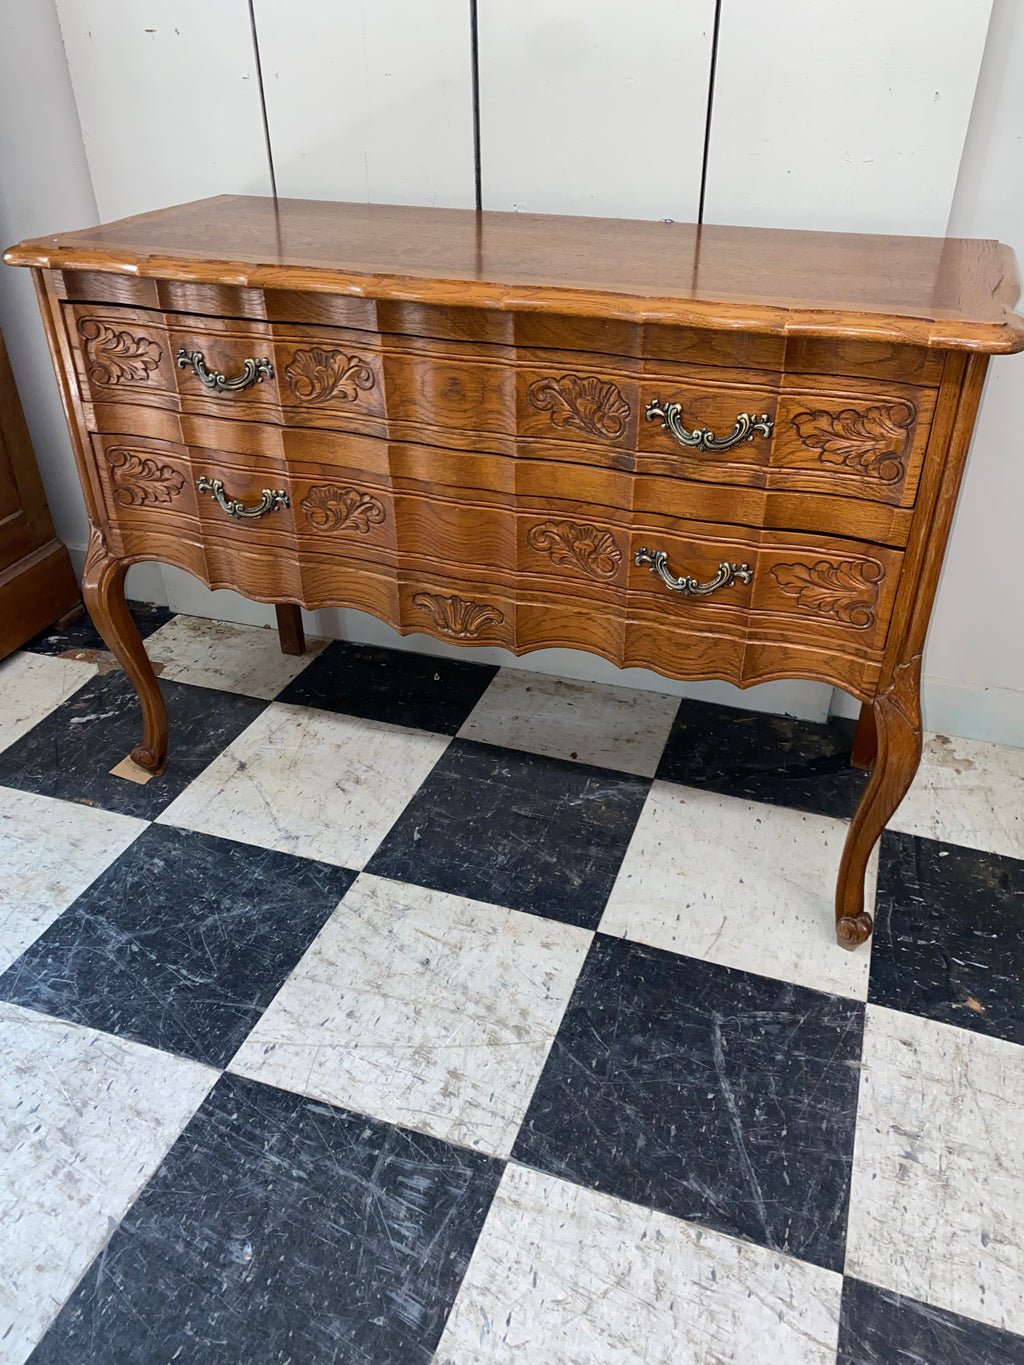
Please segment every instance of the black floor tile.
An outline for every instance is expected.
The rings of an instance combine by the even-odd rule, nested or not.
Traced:
[[[243,1079],[225,1075],[218,1083],[30,1357],[31,1365],[166,1365],[429,1365],[500,1176],[501,1162]]]
[[[881,842],[869,995],[871,1002],[1024,1044],[1024,861],[887,830]]]
[[[848,1277],[844,1282],[837,1365],[1020,1365],[1024,1360],[1024,1338]]]
[[[42,632],[22,647],[31,652],[48,655],[61,655],[68,651],[97,650],[107,650],[106,645],[93,625],[88,613],[61,630],[52,627]],[[170,620],[174,614],[169,608],[138,602],[129,602],[129,611],[142,638],[146,638]]]
[[[355,878],[353,871],[163,825],[151,825],[0,977],[0,999],[221,1067],[227,1064]]]
[[[110,775],[110,769],[122,761],[141,739],[141,712],[136,694],[126,675],[119,671],[95,677],[18,740],[0,752],[0,784],[148,819],[154,818],[267,707],[268,702],[225,692],[166,681],[160,683],[168,714],[170,742],[167,770],[144,785]]]
[[[458,731],[498,671],[494,666],[411,654],[387,649],[333,642],[276,698],[280,702],[300,704],[364,718],[450,735]]]
[[[570,1180],[836,1270],[842,1269],[864,1008],[858,1003],[598,934],[583,969],[512,1153],[515,1159]]]
[[[842,818],[852,816],[869,774],[848,765],[856,724],[837,716],[822,724],[752,712],[715,704],[686,701],[680,707],[657,773],[657,778],[731,796],[787,806],[817,814]]]
[[[366,867],[369,872],[591,928],[597,926],[651,783],[648,779],[458,739],[452,742]]]

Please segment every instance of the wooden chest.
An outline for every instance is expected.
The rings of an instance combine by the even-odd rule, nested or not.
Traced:
[[[401,631],[517,651],[568,645],[680,679],[724,679],[741,686],[788,676],[839,685],[865,704],[858,750],[874,771],[850,831],[836,898],[839,941],[850,947],[871,933],[862,886],[867,855],[909,785],[920,755],[920,655],[988,355],[1024,348],[1024,320],[1009,312],[1018,294],[1012,254],[996,243],[853,236],[224,197],[12,248],[7,262],[34,267],[93,526],[84,592],[97,623],[135,681],[144,709],[144,738],[133,756],[154,771],[166,760],[166,726],[157,686],[122,600],[126,566],[154,558],[261,601],[367,610]]]

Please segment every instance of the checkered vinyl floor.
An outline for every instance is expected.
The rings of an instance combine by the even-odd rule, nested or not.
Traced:
[[[848,766],[850,723],[817,726],[646,693],[336,643],[285,659],[273,633],[136,609],[172,720],[168,773],[141,785],[109,774],[137,739],[137,703],[86,623],[38,640],[0,666],[0,1360],[7,1365],[449,1365],[736,1364],[751,1365],[1004,1365],[1024,1358],[1024,770],[1024,752],[931,736],[919,780],[879,846],[874,948],[847,955],[831,939],[831,890],[843,837],[865,777]]]

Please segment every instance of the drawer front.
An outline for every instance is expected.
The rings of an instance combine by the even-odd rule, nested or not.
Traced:
[[[379,340],[351,329],[271,328],[270,324],[77,304],[67,308],[67,324],[81,390],[94,407],[107,409],[115,422],[116,406],[127,403],[215,417],[382,434],[385,405]]]
[[[438,481],[440,452],[400,446],[390,467],[345,467],[137,438],[94,436],[94,452],[115,547],[132,556],[176,538],[202,560],[202,577],[230,586],[232,555],[242,564],[255,562],[307,605],[324,605],[325,584],[366,574],[401,592],[448,580],[474,587],[503,618],[489,622],[486,642],[500,643],[509,631],[507,605],[537,599],[589,616],[621,634],[630,620],[652,629],[805,647],[871,666],[881,660],[902,563],[901,551],[854,540],[709,523],[632,509],[627,495],[618,507],[605,500],[611,491],[629,495],[629,477],[613,471],[590,471],[572,499],[562,496],[563,469],[534,466],[522,487],[513,480]],[[471,639],[484,629],[468,607],[409,600],[407,614],[386,618],[410,630],[426,612],[443,638]],[[303,587],[308,564],[317,565],[316,593]],[[353,586],[341,592],[335,605],[352,603]],[[471,463],[447,471],[472,477]],[[461,590],[453,594],[464,602],[478,601]]]
[[[68,326],[91,427],[106,431],[124,430],[123,403],[200,416],[344,432],[531,459],[560,460],[779,493],[808,492],[905,508],[913,507],[934,409],[935,390],[917,385],[779,373],[498,345],[159,313],[147,310],[68,304]]]

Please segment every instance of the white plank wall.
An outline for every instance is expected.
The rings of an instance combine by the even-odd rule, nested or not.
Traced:
[[[247,0],[99,0],[56,0],[99,216],[105,221],[224,192],[270,194],[270,179]]]
[[[965,169],[952,226],[971,235],[1004,235],[1024,254],[1019,220],[1021,12],[1024,0],[997,0],[979,104],[965,144],[993,0],[723,0],[705,210],[705,221],[942,235],[949,216],[962,155]],[[483,206],[491,209],[685,219],[697,214],[715,0],[639,0],[630,8],[609,0],[478,0]],[[11,8],[34,18],[10,27],[0,103],[8,130],[36,117],[20,68],[51,78],[35,47],[49,35],[57,72],[61,30],[78,114],[68,156],[81,159],[80,129],[89,171],[85,192],[72,175],[51,177],[48,223],[22,203],[24,137],[0,138],[0,203],[9,239],[63,227],[92,215],[91,195],[103,220],[222,192],[270,193],[270,177],[247,0],[11,0]],[[254,0],[269,128],[280,194],[470,207],[474,192],[470,0]],[[994,366],[927,658],[933,722],[953,732],[1024,742],[1024,691],[1020,690],[1019,633],[993,631],[991,621],[1018,620],[1013,583],[991,546],[1011,536],[1012,515],[996,522],[991,491],[1006,479],[1006,453],[1016,439],[1016,361]],[[616,670],[593,656],[557,650],[520,659],[515,664],[822,716],[825,690],[786,682],[740,695],[716,683],[692,687]],[[143,564],[130,571],[129,592],[222,619],[268,622],[271,610],[228,593],[210,594],[188,575]],[[59,528],[81,563],[81,510],[67,443],[45,441],[44,470]],[[382,624],[355,613],[330,612],[308,623],[315,630],[430,652],[448,650],[420,636],[401,641]],[[4,295],[10,347],[24,371],[28,356],[46,357]],[[46,365],[38,385],[23,379],[32,430],[43,433],[54,415],[34,391],[53,379]],[[987,582],[984,625],[977,624],[971,586],[980,563]],[[512,662],[495,651],[452,652]]]
[[[705,207],[705,222],[794,228],[941,236],[945,234],[992,8],[990,0],[723,0]]]
[[[695,220],[698,207],[714,12],[714,0],[647,0],[627,8],[615,0],[479,0],[480,98],[483,205],[486,209],[658,219]]]
[[[472,208],[475,200],[472,106],[472,57],[468,0],[348,0],[326,4],[321,0],[256,0],[255,11],[268,121],[278,193],[283,196]]]

